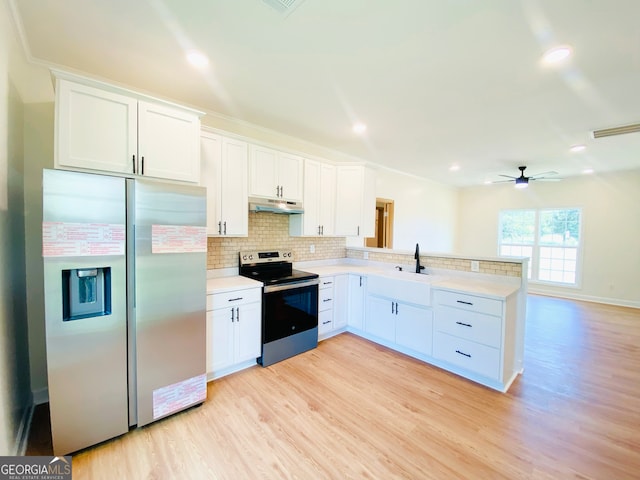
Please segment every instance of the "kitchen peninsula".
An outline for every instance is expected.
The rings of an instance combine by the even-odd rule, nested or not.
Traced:
[[[449,257],[444,261],[425,253],[426,274],[412,273],[407,252],[361,248],[347,248],[347,258],[299,262],[294,266],[320,275],[319,314],[319,341],[344,332],[349,332],[505,393],[523,368],[523,351],[526,308],[526,259],[478,259],[491,274],[459,271],[454,267],[469,263],[469,259]],[[231,275],[233,269],[209,270],[208,291],[209,299],[224,292],[251,292],[259,283]],[[240,365],[234,365],[228,372],[209,374],[212,379],[255,364],[250,360]],[[432,266],[446,261],[452,263],[446,268]],[[377,260],[356,257],[371,256]]]

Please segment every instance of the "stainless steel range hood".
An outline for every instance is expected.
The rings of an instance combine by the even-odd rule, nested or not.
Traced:
[[[297,202],[284,200],[280,200],[256,197],[249,197],[249,211],[254,212],[267,212],[281,214],[300,214],[304,213],[302,202]]]

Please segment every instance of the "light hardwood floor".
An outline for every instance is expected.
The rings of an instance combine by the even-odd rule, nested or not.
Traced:
[[[504,395],[347,333],[320,343],[319,348],[266,368],[254,367],[209,384],[206,404],[81,452],[73,457],[73,479],[243,479],[266,478],[316,479],[334,478],[487,479],[553,479],[574,478],[613,479],[640,478],[640,310],[529,295],[525,371]],[[46,426],[40,425],[45,438],[32,438],[30,454],[50,454]]]

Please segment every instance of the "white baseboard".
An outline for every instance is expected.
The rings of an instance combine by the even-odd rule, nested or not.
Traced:
[[[560,292],[562,293],[548,291],[543,289],[537,289],[530,284],[529,283],[528,293],[548,296],[560,298],[564,298],[583,301],[627,307],[636,308],[640,308],[640,301],[630,301],[621,299],[577,294],[569,292]]]

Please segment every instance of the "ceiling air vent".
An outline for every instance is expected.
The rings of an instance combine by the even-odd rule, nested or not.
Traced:
[[[276,10],[283,15],[287,16],[293,12],[304,0],[263,0],[264,3],[270,6]]]
[[[596,130],[593,131],[593,137],[594,139],[611,136],[640,132],[640,123],[638,124],[633,124],[616,127],[604,129]]]

